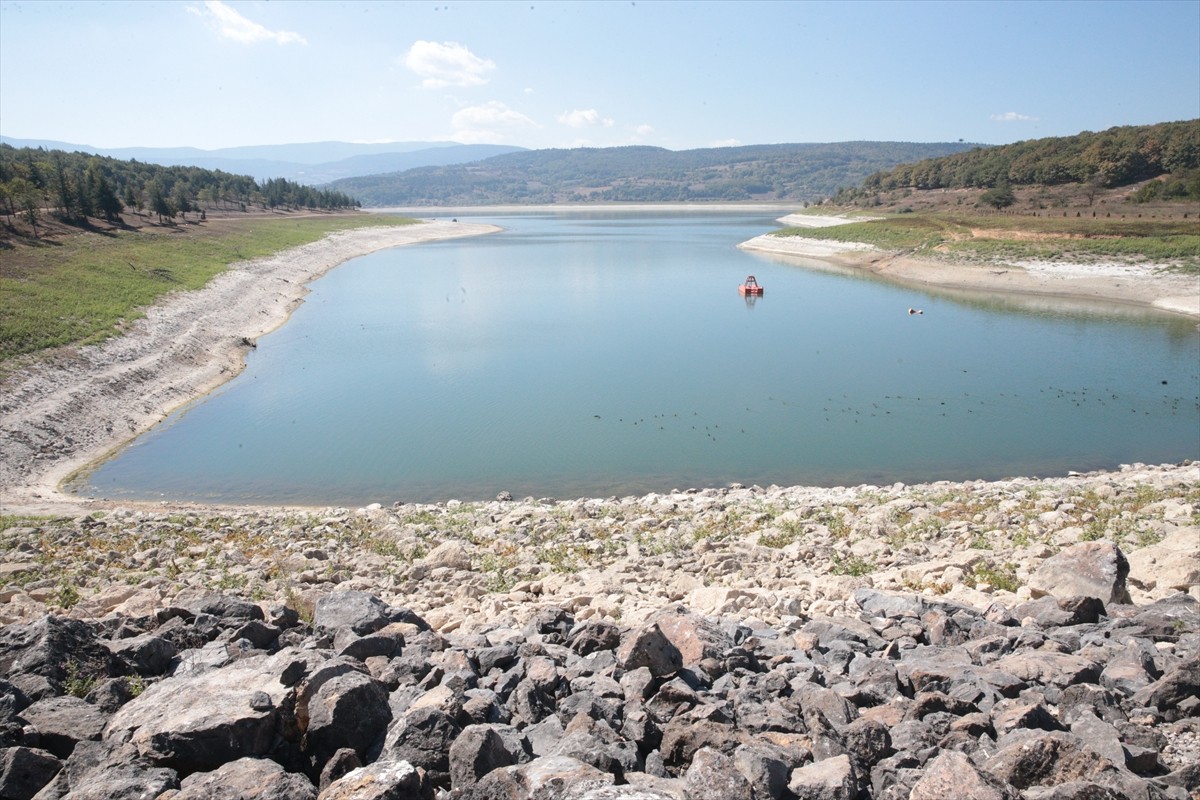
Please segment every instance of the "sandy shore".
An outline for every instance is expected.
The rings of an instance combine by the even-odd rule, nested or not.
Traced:
[[[819,267],[831,265],[845,269],[867,272],[901,284],[976,292],[1063,298],[1138,306],[1200,318],[1200,277],[1167,272],[1157,264],[1073,263],[1034,261],[1018,261],[1002,264],[966,264],[915,258],[900,252],[882,250],[871,245],[792,236],[782,237],[768,234],[754,238],[740,245],[744,249],[777,255]],[[797,227],[824,227],[862,220],[833,216],[792,215],[779,219],[782,224]]]
[[[14,373],[0,387],[0,513],[68,513],[81,507],[82,500],[59,492],[59,484],[79,469],[103,457],[162,420],[168,413],[233,378],[244,368],[244,356],[257,338],[283,324],[308,292],[306,285],[332,268],[352,258],[399,245],[485,234],[501,230],[491,225],[435,221],[399,227],[366,228],[335,233],[319,241],[265,258],[236,264],[199,291],[175,294],[151,309],[125,336]]]

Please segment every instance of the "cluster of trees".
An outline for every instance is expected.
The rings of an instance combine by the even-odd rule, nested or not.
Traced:
[[[1098,187],[1119,187],[1165,175],[1181,176],[1200,167],[1200,120],[1142,126],[1117,127],[1098,133],[1084,132],[1075,136],[1030,140],[1002,146],[973,149],[967,152],[906,164],[870,175],[862,184],[862,188],[839,195],[838,200],[852,200],[854,195],[899,189],[982,188],[1029,185],[1058,185],[1070,183],[1090,183]],[[1187,196],[1189,183],[1183,179],[1183,193]]]
[[[244,210],[248,207],[336,210],[359,207],[355,199],[339,191],[306,186],[283,179],[271,179],[260,186],[252,177],[193,167],[157,165],[74,152],[14,147],[0,144],[0,211],[11,217],[21,216],[36,229],[38,215],[48,209],[70,224],[84,224],[89,217],[117,221],[125,208],[157,214],[159,221],[215,208]]]
[[[841,186],[862,181],[873,172],[907,161],[963,151],[975,145],[956,143],[851,142],[827,144],[783,144],[674,151],[646,146],[535,150],[500,155],[469,164],[418,168],[396,173],[339,180],[330,185],[359,197],[367,205],[471,205],[508,203],[738,201],[810,201],[826,197]]]

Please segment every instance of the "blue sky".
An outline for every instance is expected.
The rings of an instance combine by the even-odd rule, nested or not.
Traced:
[[[10,137],[49,139],[102,147],[145,146],[218,147],[322,141],[443,141],[501,143],[533,148],[646,144],[676,149],[742,144],[879,140],[1001,142],[1200,117],[1200,0],[941,2],[693,2],[652,0],[479,2],[341,2],[278,0],[98,1],[3,0],[0,4],[0,132]]]

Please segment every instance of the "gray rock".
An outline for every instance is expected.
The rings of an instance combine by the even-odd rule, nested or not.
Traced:
[[[256,656],[193,676],[167,678],[152,685],[113,715],[104,732],[104,737],[132,743],[140,753],[158,765],[171,767],[185,774],[216,769],[224,763],[245,756],[262,756],[269,751],[277,732],[278,708],[289,694],[288,689],[280,681],[280,676],[292,661],[290,652],[273,656]],[[265,692],[272,701],[271,709],[261,710],[252,707],[250,701],[256,692]]]
[[[1130,700],[1136,706],[1167,709],[1177,705],[1186,699],[1200,695],[1200,653],[1179,664],[1165,674],[1160,679],[1136,692]]]
[[[360,636],[372,633],[384,627],[391,621],[388,606],[379,598],[369,593],[358,591],[338,591],[322,597],[316,604],[313,617],[313,625],[316,630],[332,633],[343,627],[347,627]]]
[[[484,776],[495,769],[512,765],[518,762],[518,752],[513,752],[508,742],[493,725],[471,725],[464,728],[449,748],[449,769],[451,788],[458,790],[475,784]]]
[[[516,800],[520,798],[536,798],[540,800],[580,800],[599,790],[606,790],[614,784],[614,776],[577,760],[564,756],[549,756],[535,759],[530,762],[494,770],[464,792],[461,800]],[[592,794],[594,798],[604,795]]]
[[[176,646],[170,641],[160,636],[152,634],[143,635],[103,643],[126,668],[128,672],[145,676],[156,676],[164,674],[171,664],[177,652]]]
[[[392,719],[386,688],[381,682],[360,672],[349,671],[322,682],[316,692],[306,696],[305,714],[307,721],[302,748],[313,758],[317,774],[326,762],[340,748],[353,748],[361,758],[376,740],[382,737]]]
[[[383,757],[396,762],[403,761],[425,770],[431,785],[444,786],[450,783],[449,764],[449,750],[462,731],[449,716],[439,709],[431,707],[418,707],[406,713],[394,722],[387,734],[383,749]]]
[[[817,761],[792,771],[787,788],[799,800],[856,800],[860,789],[859,778],[850,758],[844,754],[821,761]]]
[[[724,800],[754,800],[754,795],[750,781],[738,770],[732,757],[710,748],[703,748],[696,752],[690,765],[683,776],[685,794],[690,797],[718,797]]]
[[[317,800],[317,791],[310,780],[302,774],[285,772],[282,766],[270,760],[251,758],[243,758],[226,763],[214,771],[191,774],[180,782],[180,790],[171,800]]]
[[[319,800],[433,800],[433,791],[423,770],[405,761],[381,760],[349,772],[329,785],[319,796]]]
[[[1073,545],[1043,562],[1030,578],[1028,584],[1035,597],[1048,594],[1061,598],[1079,595],[1097,598],[1104,603],[1131,603],[1126,583],[1130,565],[1118,546],[1108,541],[1090,541]]]
[[[21,746],[0,749],[0,797],[13,800],[28,800],[49,784],[62,769],[62,762],[50,753],[43,750]]]
[[[961,800],[1021,800],[1021,794],[1017,789],[992,775],[977,768],[966,755],[955,751],[946,751],[937,756],[926,765],[922,776],[913,787],[909,796],[909,800],[944,800],[951,797]]]
[[[48,698],[35,702],[20,713],[20,719],[34,726],[37,730],[41,747],[60,758],[69,757],[77,742],[83,740],[99,740],[110,716],[82,699],[68,695],[59,697]]]
[[[656,677],[671,675],[684,665],[681,654],[656,623],[650,623],[625,634],[616,652],[618,662],[625,670],[634,670],[645,667]]]

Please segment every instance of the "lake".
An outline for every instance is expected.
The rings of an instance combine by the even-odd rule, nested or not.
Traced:
[[[471,217],[506,228],[499,234],[398,248],[355,259],[324,275],[286,325],[259,340],[242,375],[166,420],[76,483],[76,492],[99,497],[245,503],[346,505],[490,499],[503,490],[519,496],[600,497],[739,483],[836,485],[1040,476],[1200,457],[1200,336],[1194,321],[1136,310],[919,291],[738,250],[736,244],[780,227],[771,212],[564,211]],[[746,300],[736,289],[749,272],[765,287],[765,296]]]

